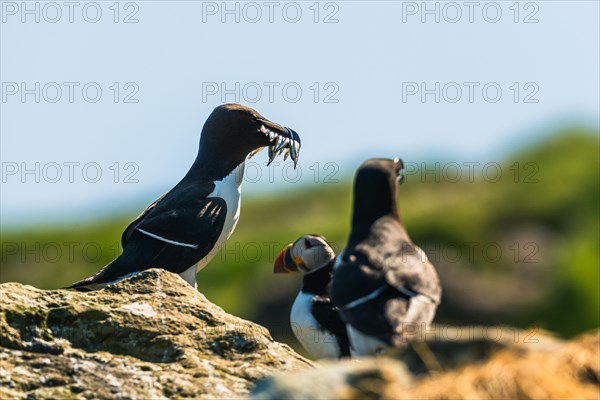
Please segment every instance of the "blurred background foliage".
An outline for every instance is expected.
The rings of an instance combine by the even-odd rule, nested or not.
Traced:
[[[521,327],[541,327],[566,338],[600,325],[599,196],[600,192],[599,133],[574,128],[558,132],[518,150],[501,163],[502,177],[496,178],[495,168],[488,169],[487,180],[479,168],[470,180],[465,166],[459,180],[443,160],[410,170],[400,190],[399,204],[402,217],[413,241],[423,248],[440,273],[444,289],[444,296],[436,321],[457,324],[509,324]],[[225,247],[198,276],[199,290],[227,311],[267,326],[275,338],[299,348],[288,327],[289,310],[300,285],[300,276],[275,276],[272,272],[273,260],[283,246],[305,233],[320,233],[327,237],[337,250],[343,248],[349,229],[352,182],[345,180],[263,197],[243,198],[241,218],[236,231]],[[3,229],[0,277],[1,282],[16,281],[47,289],[59,288],[94,273],[118,254],[120,233],[136,215],[130,214],[90,224],[38,228],[25,230]]]

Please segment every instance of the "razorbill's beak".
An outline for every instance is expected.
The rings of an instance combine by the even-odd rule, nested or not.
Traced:
[[[294,262],[290,253],[291,248],[293,244],[289,244],[280,252],[275,261],[274,266],[274,273],[276,274],[283,273],[287,274],[292,273],[296,273],[300,272],[297,265]]]
[[[295,131],[290,128],[285,127],[265,119],[259,119],[260,127],[258,132],[265,136],[266,142],[265,146],[268,147],[268,158],[269,158],[267,166],[275,159],[275,157],[285,151],[284,161],[290,156],[294,163],[294,168],[296,168],[298,160],[301,143],[300,137]],[[250,153],[249,158],[250,158],[260,151],[264,147],[261,147]]]

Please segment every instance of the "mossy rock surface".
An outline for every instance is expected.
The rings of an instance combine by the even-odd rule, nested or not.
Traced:
[[[153,399],[179,397],[202,398],[244,398],[257,381],[276,372],[309,368],[312,364],[285,345],[274,341],[265,328],[226,313],[184,282],[178,275],[157,269],[147,271],[103,290],[85,293],[62,290],[42,290],[16,283],[0,284],[0,398],[126,398]]]

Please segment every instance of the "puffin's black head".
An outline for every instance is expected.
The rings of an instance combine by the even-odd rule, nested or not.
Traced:
[[[393,160],[381,158],[373,158],[364,162],[359,168],[356,174],[354,185],[354,206],[353,221],[357,223],[370,223],[384,215],[391,214],[398,217],[396,202],[398,186],[404,179],[402,172],[404,165],[403,161],[399,157]]]
[[[291,129],[270,121],[253,109],[239,104],[225,104],[215,108],[207,120],[203,128],[200,143],[200,151],[203,157],[214,157],[220,163],[230,160],[234,167],[240,164],[249,154],[254,155],[260,148],[269,147],[269,165],[277,155],[285,151],[285,160],[290,155],[296,167],[300,146],[300,136]]]
[[[293,243],[288,245],[278,256],[275,261],[274,268],[274,273],[307,273],[324,266],[331,262],[335,257],[334,251],[323,236],[310,234],[302,236]]]

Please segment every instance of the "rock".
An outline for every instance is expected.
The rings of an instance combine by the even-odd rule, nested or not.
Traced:
[[[600,398],[600,330],[580,336],[571,342],[563,342],[544,334],[532,335],[530,331],[518,331],[511,327],[515,340],[487,339],[480,337],[459,340],[453,348],[448,340],[424,341],[427,350],[420,353],[426,358],[433,356],[444,371],[430,373],[423,375],[419,372],[422,366],[414,362],[414,349],[400,356],[404,362],[388,357],[383,357],[323,364],[316,369],[276,375],[260,382],[253,391],[253,398],[267,400],[319,398],[352,399],[505,399],[512,398],[535,399],[562,398]]]
[[[557,351],[564,345],[563,341],[540,329],[523,330],[508,326],[463,326],[441,325],[435,324],[424,332],[420,337],[397,356],[414,376],[418,377],[435,372],[446,371],[468,365],[483,363],[489,360],[491,356],[502,350],[509,349],[524,353],[534,350]]]
[[[310,367],[311,363],[297,354],[286,345],[275,342],[265,328],[226,313],[184,282],[179,276],[163,270],[153,269],[99,291],[83,293],[64,290],[45,291],[16,283],[0,284],[0,398],[125,398],[154,399],[175,397],[218,398],[245,397],[256,381],[277,371],[292,371]]]
[[[300,374],[278,374],[259,383],[253,391],[253,398],[264,400],[280,400],[284,399],[293,400],[316,399],[375,399],[383,396],[387,387],[394,385],[409,385],[412,380],[412,376],[400,362],[387,358],[375,359],[366,358],[339,362],[331,361],[322,362],[315,368]]]
[[[462,327],[436,326],[422,333],[424,337],[398,356],[367,359],[313,364],[292,351],[287,345],[274,342],[265,328],[226,313],[184,282],[179,276],[162,270],[150,270],[100,291],[84,293],[63,290],[45,291],[15,283],[0,284],[0,398],[136,398],[140,399],[181,398],[234,398],[247,397],[251,388],[253,397],[260,399],[295,399],[318,398],[358,399],[467,398],[600,398],[600,331],[587,334],[566,343],[540,331],[523,331],[508,327]]]

